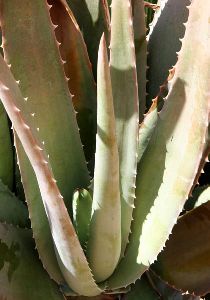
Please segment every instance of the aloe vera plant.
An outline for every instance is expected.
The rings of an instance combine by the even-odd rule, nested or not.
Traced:
[[[129,299],[133,297],[155,299],[162,295],[169,298],[187,292],[187,284],[181,287],[179,280],[173,278],[171,284],[177,283],[178,292],[169,287],[163,288],[161,282],[149,275],[137,281],[150,267],[163,249],[188,197],[196,184],[209,152],[208,132],[210,104],[210,6],[205,0],[160,0],[155,7],[155,13],[148,36],[146,25],[152,14],[145,15],[145,6],[151,6],[141,0],[35,0],[0,0],[0,13],[3,55],[0,55],[0,97],[1,101],[0,128],[0,256],[0,298],[20,300],[31,299],[61,299],[78,296],[109,298],[122,294],[122,298]],[[209,290],[208,280],[204,272],[202,288],[192,287],[195,282],[189,282],[190,299],[197,299]],[[169,251],[153,269],[167,281]],[[209,197],[207,191],[202,201],[198,199],[194,214]],[[186,223],[184,218],[177,226],[183,226],[187,236]],[[131,284],[137,282],[133,289],[125,296]],[[11,130],[7,115],[13,125]],[[21,181],[24,189],[24,195],[21,191]]]

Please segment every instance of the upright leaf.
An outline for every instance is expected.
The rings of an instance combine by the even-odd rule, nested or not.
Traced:
[[[210,88],[210,54],[209,50],[210,42],[210,10],[206,9],[206,1],[194,0],[190,8],[190,14],[182,47],[176,67],[176,71],[171,83],[171,87],[165,105],[160,113],[156,128],[138,166],[136,197],[130,241],[126,250],[125,258],[123,258],[109,282],[111,288],[126,285],[136,280],[153,262],[163,247],[181,210],[188,195],[197,172],[205,145],[205,139],[208,128],[208,119],[210,108],[209,98]]]
[[[72,13],[67,4],[60,0],[50,0],[48,1],[52,6],[50,12],[53,23],[58,25],[55,30],[56,38],[60,44],[59,48],[62,58],[65,62],[64,67],[67,78],[69,78],[68,84],[72,97],[74,107],[77,112],[77,118],[81,139],[84,146],[84,150],[87,160],[89,161],[94,158],[95,148],[96,122],[96,105],[97,101],[96,88],[92,72],[91,64],[88,56],[87,49],[82,34],[76,21]]]
[[[36,131],[36,135],[42,143],[40,147],[44,150],[45,154],[49,155],[49,159],[53,172],[65,201],[67,208],[71,213],[73,191],[77,188],[84,187],[89,184],[89,176],[81,144],[71,97],[68,88],[67,82],[58,49],[58,43],[55,38],[54,32],[49,13],[49,8],[46,1],[23,0],[20,5],[19,0],[5,1],[1,1],[1,20],[3,40],[3,46],[6,62],[11,65],[11,69],[16,80],[20,80],[19,84],[22,92],[25,98],[21,104],[22,109],[26,112],[32,126]],[[28,204],[33,230],[33,232],[40,255],[45,266],[53,278],[59,282],[62,281],[53,249],[53,244],[48,223],[42,202],[40,192],[34,172],[22,147],[17,141],[16,145],[23,183]]]
[[[92,274],[78,239],[64,203],[63,198],[57,185],[47,156],[45,152],[41,147],[41,143],[36,130],[33,126],[33,122],[31,117],[25,110],[23,104],[24,100],[22,96],[18,85],[11,73],[7,65],[0,55],[0,96],[7,112],[13,124],[15,130],[24,148],[35,173],[42,198],[42,201],[50,228],[50,233],[53,241],[57,262],[55,258],[51,260],[52,266],[47,266],[57,273],[55,277],[59,281],[63,279],[59,272],[58,265],[67,283],[76,293],[88,296],[94,296],[103,292],[98,287],[93,279]]]
[[[116,123],[116,128],[120,166],[120,187],[121,197],[122,219],[122,253],[123,255],[128,240],[128,236],[130,232],[130,226],[132,217],[132,213],[134,205],[136,169],[137,163],[138,131],[138,120],[139,116],[138,103],[138,93],[135,54],[132,18],[131,1],[127,0],[123,1],[119,0],[112,0],[111,30],[110,61],[111,75]]]
[[[106,41],[109,42],[110,36],[110,20],[109,11],[108,7],[107,0],[66,0],[74,15],[76,19],[83,34],[91,62],[93,67],[93,72],[96,79],[97,71],[97,57],[100,39],[103,33],[105,33]]]
[[[91,218],[92,204],[92,198],[88,191],[84,189],[80,190],[76,190],[73,196],[73,221],[74,227],[79,239],[81,245],[84,250],[86,250],[87,243],[89,235],[89,230]]]
[[[137,78],[138,84],[139,106],[139,121],[141,122],[143,119],[143,115],[145,111],[146,101],[146,81],[147,59],[147,52],[146,29],[145,18],[144,1],[142,0],[131,0],[132,6],[133,22],[134,36],[135,50],[136,58]]]
[[[113,272],[118,262],[121,251],[121,209],[120,198],[119,175],[119,160],[116,135],[116,131],[112,91],[110,73],[108,61],[107,50],[104,34],[100,43],[99,51],[97,81],[98,79],[97,92],[98,96],[97,117],[97,128],[96,147],[93,198],[92,213],[87,251],[90,266],[97,281],[102,281],[108,278]]]

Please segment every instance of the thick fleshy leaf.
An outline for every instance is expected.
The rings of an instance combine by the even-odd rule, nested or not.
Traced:
[[[93,72],[96,79],[97,67],[97,57],[100,39],[103,33],[105,33],[106,41],[109,42],[110,38],[110,20],[109,11],[108,7],[107,0],[66,0],[74,15],[76,19],[83,34],[91,62],[93,67]]]
[[[116,134],[116,129],[110,72],[107,53],[107,49],[104,34],[100,42],[99,51],[97,77],[97,93],[98,97],[97,112],[97,125],[96,148],[95,162],[94,179],[93,197],[92,214],[90,226],[90,233],[87,246],[87,253],[89,262],[95,278],[98,282],[103,281],[109,277],[113,272],[118,262],[121,251],[121,209],[120,196],[119,173],[119,159]]]
[[[74,227],[79,239],[81,245],[84,250],[85,250],[87,243],[89,235],[89,229],[91,217],[92,205],[92,198],[88,191],[84,189],[83,189],[75,191],[73,197],[73,221]]]
[[[13,158],[12,143],[11,143],[9,127],[7,116],[3,106],[0,101],[0,178],[6,186],[7,185],[12,191],[13,185]]]
[[[3,184],[1,180],[0,181],[0,222],[15,225],[22,227],[27,227],[29,224],[28,213],[27,208],[20,200],[16,198],[14,194],[12,194],[8,188]]]
[[[147,75],[148,82],[147,89],[149,104],[150,105],[152,99],[156,97],[159,92],[160,86],[164,83],[168,76],[169,69],[170,69],[176,64],[177,60],[177,53],[181,47],[181,43],[180,39],[183,38],[185,31],[185,27],[183,23],[187,21],[188,15],[188,11],[187,7],[191,2],[191,0],[160,0],[160,8],[156,12],[152,23],[150,26],[150,31],[148,37],[148,67],[149,67]]]
[[[95,148],[96,122],[96,84],[95,84],[89,59],[86,46],[82,34],[70,9],[64,1],[58,0],[47,0],[52,6],[50,11],[51,17],[54,24],[58,25],[55,31],[56,37],[61,46],[59,47],[62,58],[65,62],[64,67],[67,78],[69,78],[68,84],[72,97],[74,107],[77,112],[77,118],[81,139],[84,146],[84,150],[87,160],[89,161],[94,158]]]
[[[192,196],[190,197],[189,198],[185,204],[185,210],[189,211],[190,210],[210,200],[209,196],[210,194],[209,192],[210,188],[209,186],[199,186],[195,188],[192,193]]]
[[[143,119],[143,115],[145,111],[146,105],[145,107],[146,101],[146,80],[147,58],[147,52],[146,29],[145,18],[144,1],[142,0],[133,0],[131,1],[132,5],[133,20],[134,38],[135,50],[136,58],[137,78],[138,84],[139,106],[139,121],[140,123]]]
[[[169,285],[164,281],[159,278],[154,272],[150,271],[146,273],[150,282],[158,293],[159,293],[160,297],[160,299],[180,300],[198,300],[201,298],[198,296],[192,295],[188,293],[185,293],[179,290],[175,289],[176,288]]]
[[[11,69],[16,80],[20,80],[20,87],[26,101],[20,99],[19,108],[28,113],[24,115],[33,128],[37,131],[32,134],[36,135],[40,142],[43,141],[40,147],[44,149],[45,154],[49,155],[49,160],[55,177],[69,211],[71,212],[73,191],[77,188],[88,186],[89,181],[89,177],[80,139],[71,98],[59,53],[58,48],[49,14],[49,8],[46,2],[40,0],[36,1],[28,0],[21,1],[21,6],[19,0],[1,1],[1,21],[3,37],[3,45],[6,61],[11,64]],[[16,144],[23,183],[28,204],[34,235],[40,256],[44,265],[53,278],[59,282],[62,280],[58,269],[53,247],[53,244],[48,223],[42,202],[36,178],[23,149],[17,142]]]
[[[22,104],[24,101],[17,83],[11,73],[7,65],[0,55],[0,96],[7,112],[13,124],[15,130],[24,148],[32,166],[36,176],[45,210],[50,227],[50,233],[54,244],[56,257],[61,271],[66,281],[73,290],[79,294],[90,296],[100,295],[101,291],[97,286],[94,281],[86,259],[76,234],[64,203],[63,198],[59,190],[46,154],[41,147],[41,143],[33,126],[32,118],[25,112]],[[53,265],[50,270],[55,269],[57,278],[61,277],[55,260],[52,260]]]
[[[159,106],[162,106],[162,101],[159,99],[155,99],[157,100],[154,100],[151,107],[145,116],[144,119],[139,128],[139,143],[138,158],[138,162],[140,161],[149,143],[149,142],[158,120],[158,116]]]
[[[143,276],[141,279],[137,280],[135,284],[131,286],[131,290],[122,298],[125,300],[141,300],[139,299],[146,300],[157,300],[161,299],[159,295],[148,281],[146,276]]]
[[[15,300],[44,300],[48,299],[55,300],[64,300],[64,298],[59,290],[59,288],[49,277],[46,271],[44,270],[36,252],[34,248],[35,246],[32,236],[31,230],[17,228],[10,225],[0,223],[0,299]]]
[[[135,189],[135,184],[137,161],[138,137],[138,121],[139,117],[138,102],[137,74],[136,70],[135,53],[132,19],[132,9],[130,0],[113,0],[111,8],[112,15],[111,18],[111,32],[110,55],[110,65],[114,104],[116,123],[116,128],[120,166],[120,184],[121,200],[122,222],[122,256],[128,241],[128,236],[130,232],[130,226],[132,218],[132,214],[134,205]]]
[[[154,261],[164,245],[180,213],[187,198],[196,175],[205,146],[205,139],[208,128],[208,118],[210,107],[209,99],[210,89],[210,56],[209,47],[210,43],[209,26],[210,10],[206,10],[206,1],[194,0],[190,8],[190,14],[182,47],[176,67],[176,72],[170,84],[171,86],[165,105],[159,115],[157,125],[150,140],[149,144],[140,161],[138,168],[135,208],[133,216],[134,220],[131,229],[130,241],[127,247],[125,256],[120,263],[109,281],[111,288],[126,285],[136,280]]]
[[[188,291],[197,295],[204,295],[210,291],[210,276],[209,272],[210,264],[210,201],[209,201],[182,216],[175,226],[163,252],[158,256],[158,260],[152,267],[162,278],[171,284],[184,291]],[[208,189],[208,197],[210,200],[210,193]]]

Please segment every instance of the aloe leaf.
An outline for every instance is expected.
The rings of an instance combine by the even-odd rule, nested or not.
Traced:
[[[210,196],[209,198],[210,192],[210,187],[208,186],[197,186],[193,191],[191,197],[189,197],[189,198],[185,204],[185,210],[189,211],[190,210],[210,200]]]
[[[188,293],[184,293],[183,291],[179,290],[178,290],[174,287],[171,286],[164,281],[152,271],[150,270],[147,274],[148,277],[150,282],[154,287],[160,295],[160,299],[177,300],[200,300],[200,297],[198,296],[192,295]]]
[[[16,153],[15,154],[15,194],[19,200],[20,199],[23,203],[24,202],[26,201],[25,196],[24,190],[22,182],[21,174],[20,173],[20,169],[18,163],[18,161]],[[15,142],[15,137],[14,140]]]
[[[128,236],[130,232],[130,226],[132,218],[132,214],[134,205],[136,169],[137,163],[138,133],[138,116],[139,118],[138,101],[137,76],[135,58],[135,50],[133,32],[131,4],[130,0],[120,1],[122,0],[113,0],[112,3],[111,33],[110,54],[110,65],[112,85],[116,123],[116,128],[120,166],[120,184],[121,200],[122,222],[122,256],[128,241]]]
[[[22,227],[26,227],[29,225],[28,212],[26,206],[16,198],[14,194],[12,194],[10,190],[3,184],[1,180],[0,181],[0,222],[5,222],[8,224],[10,224]]]
[[[147,75],[148,82],[147,87],[148,99],[150,103],[153,98],[156,97],[159,91],[159,88],[168,77],[168,70],[172,68],[176,64],[177,60],[177,53],[181,47],[181,43],[180,39],[183,38],[185,31],[185,26],[182,24],[187,21],[188,15],[188,11],[187,7],[191,2],[191,0],[161,0],[159,4],[161,8],[156,11],[153,21],[150,26],[150,31],[148,37],[148,67],[149,67]]]
[[[159,99],[155,99],[157,100],[154,100],[149,110],[145,116],[144,119],[139,128],[139,143],[138,158],[138,162],[140,161],[148,145],[153,132],[157,123],[158,119],[159,106],[162,106],[162,101]]]
[[[210,263],[210,255],[209,257],[210,249],[210,201],[209,201],[192,210],[179,218],[178,222],[175,226],[163,252],[158,257],[158,261],[151,268],[166,281],[180,289],[199,295],[204,295],[210,291],[210,277],[209,273]],[[208,190],[208,198],[210,199],[210,191]]]
[[[73,191],[77,188],[84,187],[89,184],[89,176],[81,144],[72,102],[60,57],[58,47],[53,30],[53,26],[50,19],[47,3],[40,1],[26,0],[20,4],[19,1],[14,0],[10,1],[2,1],[2,10],[1,19],[3,36],[4,38],[3,43],[4,51],[7,62],[12,64],[11,69],[16,79],[20,80],[20,87],[26,101],[21,101],[22,109],[31,117],[29,121],[32,122],[32,127],[37,129],[35,134],[42,143],[40,147],[44,149],[45,153],[49,155],[49,159],[60,190],[64,198],[67,208],[71,213]],[[33,171],[23,149],[17,144],[17,149],[19,162],[27,200],[31,218],[34,235],[43,263],[53,278],[59,282],[63,280],[60,275],[54,253],[52,240],[48,223],[45,213],[36,179]],[[16,27],[10,24],[16,23]],[[47,49],[51,49],[50,53]]]
[[[69,285],[76,293],[88,296],[100,295],[101,291],[97,286],[94,281],[89,267],[72,224],[60,192],[57,185],[47,156],[45,152],[41,147],[41,143],[34,128],[32,119],[24,110],[23,104],[24,100],[22,96],[18,85],[11,73],[7,65],[0,55],[0,96],[7,112],[13,124],[15,130],[25,150],[36,175],[37,180],[42,198],[43,203],[49,224],[52,237],[59,266],[66,281]],[[56,261],[52,261],[54,265],[56,269]]]
[[[89,184],[89,177],[78,131],[75,114],[73,109],[72,102],[58,49],[58,43],[55,38],[52,24],[49,15],[49,8],[47,4],[40,0],[36,1],[26,0],[20,6],[17,0],[9,1],[2,1],[2,12],[1,17],[3,41],[3,48],[6,62],[11,65],[11,70],[15,78],[19,83],[21,91],[27,101],[24,101],[24,108],[28,113],[32,115],[34,128],[38,128],[38,133],[40,140],[44,141],[43,147],[50,157],[50,161],[59,187],[63,195],[66,202],[67,208],[71,211],[72,206],[71,204],[73,192],[76,188],[84,187]],[[16,26],[11,26],[11,22],[16,24]]]
[[[136,197],[130,240],[126,250],[126,254],[109,281],[110,288],[117,288],[135,281],[154,261],[164,245],[188,196],[192,184],[196,175],[205,145],[205,139],[208,126],[209,105],[208,101],[210,89],[210,69],[207,63],[210,59],[209,44],[210,40],[209,31],[209,23],[210,11],[206,9],[206,3],[194,0],[190,8],[190,14],[182,47],[176,67],[176,71],[171,83],[171,88],[164,107],[160,113],[155,131],[154,131],[147,148],[138,166]]]
[[[60,45],[59,49],[63,60],[67,62],[64,64],[65,74],[69,79],[68,83],[72,98],[75,110],[77,111],[77,118],[81,139],[84,146],[84,151],[87,159],[89,162],[93,158],[95,151],[96,120],[96,102],[97,104],[96,88],[88,55],[86,46],[82,34],[74,17],[67,4],[63,3],[59,0],[50,0],[49,2],[52,6],[50,12],[53,23],[59,26],[55,30],[56,37]]]
[[[159,295],[153,288],[148,281],[145,275],[141,279],[137,280],[135,284],[131,286],[131,290],[125,295],[123,299],[126,300],[148,300],[156,300],[161,299]]]
[[[92,204],[92,198],[88,191],[84,189],[83,189],[75,191],[73,197],[73,221],[74,227],[79,239],[81,245],[84,250],[85,248],[88,240],[89,232],[89,227],[91,218]]]
[[[147,52],[146,29],[145,18],[144,1],[142,0],[133,0],[131,1],[132,5],[133,23],[134,33],[134,39],[136,59],[137,77],[138,84],[139,106],[139,121],[141,122],[143,119],[143,115],[145,111],[146,105],[145,107],[146,101],[146,76],[147,62],[146,64],[147,58]]]
[[[209,186],[205,188],[202,192],[197,199],[197,201],[195,203],[195,208],[210,200],[210,188]]]
[[[17,135],[15,135],[15,141],[16,149],[18,149],[18,158],[21,162],[21,175],[23,184],[26,188],[25,189],[25,193],[27,201],[31,223],[32,223],[33,232],[33,236],[35,240],[39,255],[44,267],[50,275],[51,278],[60,284],[64,284],[64,279],[59,268],[55,254],[53,241],[51,235],[50,226],[49,226],[41,196],[39,188],[37,182],[35,174],[31,166],[30,162],[28,158],[26,160],[26,155],[22,145]],[[29,171],[30,169],[30,174],[33,174],[28,181]]]
[[[76,19],[83,34],[91,62],[93,67],[93,72],[96,79],[97,71],[97,57],[100,39],[103,33],[105,33],[107,43],[110,38],[110,19],[108,5],[106,0],[66,0]]]
[[[117,143],[112,90],[106,43],[103,35],[100,43],[99,50],[97,78],[98,78],[97,93],[98,97],[97,114],[97,125],[96,148],[95,162],[94,179],[93,198],[92,213],[90,227],[90,232],[87,247],[87,253],[90,266],[97,281],[102,281],[109,277],[113,272],[119,260],[121,249],[121,208],[119,182],[119,160]]]
[[[60,292],[58,287],[49,277],[47,273],[43,268],[37,254],[34,249],[35,245],[32,236],[31,230],[22,229],[6,224],[0,223],[0,280],[1,284],[0,293],[0,299],[14,300],[43,300],[47,299],[56,300],[64,300],[64,298]]]
[[[12,143],[11,143],[9,127],[7,116],[3,106],[0,101],[0,178],[3,182],[4,184],[8,186],[11,191],[13,187],[13,158]]]

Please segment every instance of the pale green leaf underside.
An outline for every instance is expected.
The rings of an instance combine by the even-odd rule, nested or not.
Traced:
[[[209,24],[210,11],[206,9],[205,1],[194,0],[190,10],[190,15],[182,48],[171,85],[170,91],[163,109],[160,113],[157,124],[147,148],[138,166],[136,197],[133,223],[132,223],[130,239],[125,255],[109,282],[110,288],[126,285],[136,280],[149,266],[156,258],[158,254],[162,249],[183,206],[197,172],[205,145],[205,139],[208,126],[209,105],[208,100],[210,89],[210,67],[208,63],[210,59],[209,47],[210,43]]]
[[[137,75],[136,70],[135,53],[134,38],[132,20],[132,9],[130,0],[113,0],[111,7],[111,32],[110,55],[110,65],[112,86],[114,103],[114,107],[116,122],[116,132],[118,145],[120,168],[120,182],[121,202],[122,224],[122,256],[126,247],[130,230],[135,193],[135,183],[137,160],[139,115],[138,102]]]
[[[107,51],[107,45],[103,34],[99,48],[97,78],[97,128],[96,145],[95,164],[94,177],[93,200],[92,213],[90,227],[90,233],[87,248],[88,259],[95,278],[98,282],[103,281],[109,277],[113,272],[118,262],[121,251],[121,207],[120,198],[119,175],[119,158],[117,145],[116,130],[111,82]]]

